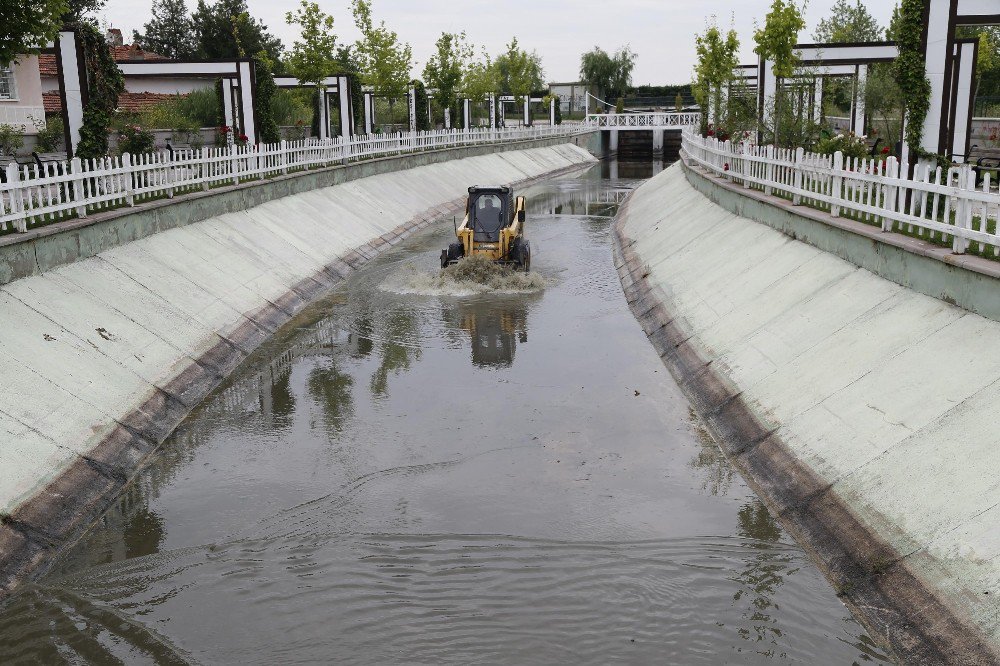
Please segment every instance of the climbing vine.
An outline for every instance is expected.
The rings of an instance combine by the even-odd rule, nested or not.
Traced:
[[[416,130],[421,131],[426,131],[430,129],[430,124],[428,118],[428,96],[424,84],[418,80],[414,80],[410,82],[415,95]]]
[[[109,153],[108,139],[115,111],[118,105],[118,95],[124,91],[124,79],[103,36],[96,26],[86,21],[79,21],[76,25],[76,32],[82,48],[84,65],[87,76],[88,102],[84,109],[79,143],[76,152],[76,156],[86,159],[103,157]]]
[[[277,90],[272,72],[273,63],[264,51],[260,51],[254,61],[256,84],[254,104],[256,108],[259,136],[261,143],[278,143],[281,139],[279,128],[273,114],[272,103],[273,96]]]
[[[894,64],[896,82],[903,94],[904,117],[906,122],[905,140],[912,154],[921,157],[926,157],[921,145],[924,121],[930,106],[931,85],[926,76],[924,54],[920,44],[924,28],[923,23],[924,0],[902,0],[899,12],[894,17],[894,30],[899,48],[899,55]]]

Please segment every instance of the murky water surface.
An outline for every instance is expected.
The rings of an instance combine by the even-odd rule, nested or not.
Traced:
[[[609,228],[618,200],[650,174],[650,165],[605,164],[527,189],[533,261],[545,288],[521,294],[470,293],[460,296],[399,288],[420,273],[431,275],[452,231],[451,219],[387,253],[287,327],[185,422],[122,500],[49,576],[14,599],[0,614],[0,663],[193,663],[262,664],[325,663],[681,664],[758,663],[845,664],[883,660],[825,581],[699,428],[687,404],[629,311],[612,264]]]

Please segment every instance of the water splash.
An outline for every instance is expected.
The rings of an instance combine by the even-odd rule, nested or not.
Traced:
[[[487,293],[515,294],[542,291],[547,285],[545,278],[536,272],[519,272],[510,267],[495,263],[483,257],[474,256],[436,272],[422,271],[411,263],[389,276],[379,287],[393,293],[437,296],[468,296]]]

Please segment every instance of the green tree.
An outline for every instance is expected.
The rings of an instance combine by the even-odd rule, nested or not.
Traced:
[[[499,85],[497,70],[488,53],[484,51],[480,60],[469,61],[463,74],[463,91],[467,97],[475,102],[484,102],[490,93],[495,93],[499,91]]]
[[[779,78],[788,78],[793,75],[800,59],[794,50],[798,37],[798,32],[806,26],[802,11],[793,0],[773,0],[770,12],[766,15],[764,26],[755,30],[754,38],[756,45],[754,52],[764,59],[772,62],[774,75]]]
[[[273,102],[277,89],[272,72],[274,66],[266,52],[261,51],[256,54],[254,63],[256,84],[254,104],[257,112],[259,138],[261,143],[278,143],[281,139],[280,130],[273,111]]]
[[[704,110],[710,109],[717,125],[723,122],[723,91],[732,79],[734,70],[739,64],[738,58],[740,45],[737,33],[732,29],[725,33],[716,25],[713,17],[703,34],[696,36],[695,96]]]
[[[295,12],[286,12],[285,18],[288,25],[299,25],[301,33],[301,39],[294,42],[287,59],[288,70],[303,84],[314,83],[318,85],[325,78],[333,73],[337,66],[335,58],[337,36],[333,33],[334,21],[333,17],[322,12],[317,3],[306,0],[301,0],[300,8]]]
[[[631,85],[631,77],[635,61],[635,55],[627,45],[618,50],[614,55],[610,55],[598,46],[581,55],[580,74],[581,80],[588,85],[596,87],[605,99],[624,96]]]
[[[70,9],[66,0],[41,0],[37,2],[27,2],[23,0],[0,0],[0,14],[3,18],[0,30],[0,65],[12,64],[17,57],[23,54],[34,52],[56,37],[62,24],[62,17]]]
[[[493,65],[496,69],[497,81],[501,91],[514,96],[517,103],[521,103],[524,97],[529,96],[532,91],[539,90],[544,87],[544,72],[542,68],[540,56],[535,52],[528,52],[520,48],[516,36],[507,44],[505,52],[498,56]]]
[[[192,15],[192,23],[199,57],[213,59],[226,59],[243,57],[263,51],[276,68],[280,68],[283,47],[280,40],[269,33],[266,26],[260,21],[251,17],[245,0],[219,0],[213,4],[209,4],[204,0],[198,0],[197,6]]]
[[[354,51],[349,45],[338,47],[336,62],[338,73],[350,75],[349,81],[355,127],[363,129],[364,125],[363,91],[361,79],[361,68]]]
[[[848,0],[837,0],[831,10],[828,16],[820,20],[813,34],[814,40],[819,43],[840,43],[880,41],[883,36],[883,30],[876,20],[869,12],[866,6],[858,0],[852,5]]]
[[[370,0],[352,0],[352,12],[355,24],[363,37],[355,44],[355,52],[366,82],[373,87],[378,94],[385,95],[392,99],[401,97],[406,93],[413,64],[412,49],[410,45],[399,41],[397,33],[388,29],[383,21],[376,27],[373,20]]]
[[[152,19],[144,25],[144,33],[134,35],[134,40],[145,49],[173,59],[191,58],[197,54],[197,46],[193,25],[184,0],[154,0],[152,6]]]
[[[439,108],[451,108],[454,115],[457,110],[455,103],[457,92],[461,86],[464,73],[474,54],[473,47],[468,43],[465,32],[456,34],[443,32],[435,43],[436,50],[428,60],[423,71],[424,79],[431,88],[435,90],[433,97]]]

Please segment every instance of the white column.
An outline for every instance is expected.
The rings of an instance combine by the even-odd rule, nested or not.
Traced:
[[[408,92],[408,105],[409,127],[409,131],[412,133],[416,131],[416,121],[415,88],[410,88]]]
[[[964,162],[969,146],[969,139],[971,131],[971,107],[973,103],[973,91],[974,74],[976,67],[976,43],[963,43],[957,45],[958,56],[954,65],[958,68],[956,80],[957,86],[955,102],[954,116],[951,120],[952,135],[950,139],[950,157],[957,161]]]
[[[814,81],[813,116],[814,123],[820,123],[822,120],[822,108],[823,92],[824,78],[821,76],[817,76]]]
[[[496,99],[494,94],[490,93],[488,96],[490,125],[491,129],[496,129],[497,125],[496,108]]]
[[[549,118],[550,126],[556,126],[556,104],[561,102],[553,95],[550,99]]]
[[[463,125],[465,130],[471,129],[471,123],[472,119],[471,112],[471,99],[467,98],[463,100]]]
[[[222,78],[222,103],[224,124],[230,127],[234,134],[237,130],[238,120],[236,116],[235,108],[233,102],[233,79],[229,78]]]
[[[758,103],[762,105],[761,110],[762,116],[761,120],[766,122],[770,120],[773,124],[774,118],[769,118],[769,114],[773,115],[777,92],[777,80],[774,74],[771,61],[759,60],[758,77]]]
[[[349,80],[347,76],[339,76],[337,79],[337,86],[339,99],[340,121],[340,135],[345,139],[349,139],[353,133],[352,130],[352,117],[351,98]]]
[[[451,129],[450,108],[446,107],[444,110],[444,129]]]
[[[664,139],[664,130],[658,128],[654,128],[652,133],[653,135],[653,145],[654,157],[658,155],[662,156]]]
[[[82,64],[78,62],[77,53],[76,34],[72,31],[60,31],[57,45],[61,67],[59,73],[61,89],[65,98],[66,107],[64,110],[70,134],[67,138],[67,147],[71,157],[75,152],[80,140],[80,132],[83,122],[83,87],[85,80],[85,74],[80,71]]]
[[[239,61],[238,66],[240,85],[239,90],[240,112],[243,133],[247,136],[250,144],[257,144],[260,140],[256,125],[256,116],[254,108],[254,69],[252,61]]]
[[[619,136],[619,130],[615,129],[610,129],[610,144],[609,148],[612,153],[617,152],[618,148]]]
[[[861,135],[865,134],[866,128],[866,122],[865,93],[867,77],[867,65],[861,65],[856,66],[856,75],[854,85],[854,92],[852,104],[851,129],[856,134]]]
[[[530,126],[531,122],[530,113],[530,97],[526,96],[523,101],[523,126]]]
[[[924,150],[936,153],[944,148],[940,144],[942,122],[947,120],[941,112],[945,107],[945,89],[947,65],[949,60],[949,48],[952,38],[951,32],[955,29],[950,20],[952,0],[925,0],[929,5],[926,29],[927,33],[925,57],[925,66],[926,76],[931,85],[930,102],[928,112],[924,120],[921,145]]]
[[[319,134],[318,138],[322,140],[329,138],[329,129],[328,104],[327,95],[325,89],[320,88],[318,92],[318,106],[317,111],[319,122]]]
[[[365,134],[368,135],[372,134],[374,119],[374,98],[371,92],[364,92],[363,95],[364,117],[364,126]]]

